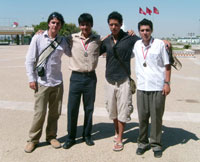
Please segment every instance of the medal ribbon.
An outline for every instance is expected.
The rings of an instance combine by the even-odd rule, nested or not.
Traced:
[[[146,55],[144,52],[144,50],[142,46],[142,51],[144,59],[145,61],[146,59],[146,57],[148,53],[148,51],[151,46],[151,45],[154,41],[154,40],[153,38],[149,47],[147,47]]]
[[[87,52],[87,50],[89,43],[87,44],[84,43],[82,39],[81,39],[83,47],[84,47],[85,52]]]
[[[146,54],[145,55],[144,50],[142,46],[142,51],[144,59],[145,60],[148,53],[148,51],[150,47],[147,48]]]

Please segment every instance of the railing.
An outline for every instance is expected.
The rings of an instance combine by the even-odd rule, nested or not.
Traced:
[[[191,50],[173,50],[173,55],[180,57],[195,57],[195,51]]]
[[[24,34],[24,35],[33,33],[34,32],[34,28],[32,27],[9,27],[1,26],[0,29],[0,34],[3,35],[9,35],[16,34],[14,35],[19,34]]]

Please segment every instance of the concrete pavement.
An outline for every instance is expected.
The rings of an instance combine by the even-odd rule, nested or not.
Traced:
[[[120,152],[112,152],[114,129],[112,123],[107,117],[107,113],[104,107],[104,92],[105,58],[99,58],[99,62],[97,70],[98,81],[94,117],[93,138],[95,142],[94,146],[90,147],[81,141],[81,137],[83,120],[83,111],[81,106],[78,125],[77,144],[68,150],[60,149],[54,149],[45,142],[45,128],[39,146],[33,153],[29,154],[24,152],[24,148],[32,120],[33,108],[33,92],[29,89],[25,72],[25,56],[28,46],[0,46],[0,72],[1,76],[0,89],[0,162],[62,162],[114,162],[118,161],[123,162],[138,162],[143,161],[148,162],[152,161],[173,162],[200,162],[200,96],[199,90],[200,88],[200,54],[193,58],[180,58],[183,65],[181,71],[173,70],[172,75],[171,94],[167,97],[163,125],[163,136],[162,136],[164,151],[161,159],[155,159],[151,150],[140,156],[136,155],[138,130],[138,124],[135,94],[133,100],[135,109],[133,114],[131,122],[127,123],[126,129],[124,135],[124,150]],[[68,69],[68,58],[63,56],[63,63],[62,67],[65,91],[64,96],[63,111],[59,120],[58,139],[63,143],[66,137],[66,129],[67,123],[66,110],[70,71]],[[132,60],[132,77],[134,78],[134,60]]]

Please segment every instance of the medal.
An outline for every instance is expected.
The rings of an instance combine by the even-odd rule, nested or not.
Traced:
[[[147,48],[146,54],[145,55],[144,50],[142,46],[142,51],[144,59],[144,61],[143,66],[146,67],[147,67],[146,58],[146,57],[148,53],[148,51],[150,47]]]
[[[147,65],[145,61],[143,64],[144,67],[147,67]]]
[[[83,48],[84,46],[84,52],[85,50],[84,55],[86,57],[88,57],[87,49],[89,44],[90,43],[86,44],[84,43],[83,40],[81,40],[82,42]]]
[[[144,61],[143,66],[146,67],[147,67],[146,59],[149,49],[150,48],[152,43],[153,43],[154,39],[151,39],[151,43],[150,44],[146,49],[146,53],[144,53],[144,50],[142,46],[142,50]]]
[[[88,53],[86,51],[84,54],[85,57],[88,57]]]

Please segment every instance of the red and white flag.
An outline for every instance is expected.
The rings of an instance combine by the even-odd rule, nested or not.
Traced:
[[[153,13],[158,14],[159,14],[159,10],[155,7],[153,7]]]
[[[139,13],[142,14],[146,15],[146,13],[142,10],[141,6],[139,9]]]
[[[146,8],[146,14],[147,12],[150,16],[152,12],[148,7],[147,7]]]
[[[13,25],[18,26],[19,25],[18,22],[13,22]]]

